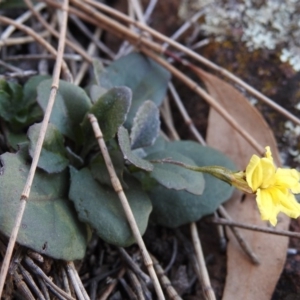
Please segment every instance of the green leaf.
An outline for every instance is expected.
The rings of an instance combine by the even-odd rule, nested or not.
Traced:
[[[126,87],[116,87],[111,89],[98,99],[98,100],[91,108],[87,113],[94,114],[98,121],[105,141],[106,141],[114,137],[118,129],[124,122],[131,104],[131,90]],[[85,145],[89,145],[89,143],[93,143],[95,140],[95,136],[91,124],[86,115],[82,123],[82,129],[85,135]]]
[[[39,170],[37,170],[21,224],[17,239],[18,243],[28,247],[38,252],[52,257],[57,259],[72,260],[84,258],[87,242],[87,231],[86,226],[78,221],[74,210],[70,202],[67,198],[68,186],[69,181],[67,172],[51,175]],[[20,153],[16,154],[6,153],[1,156],[1,160],[3,165],[2,171],[3,175],[0,178],[0,228],[1,232],[7,236],[11,234],[17,212],[20,202],[20,196],[24,187],[29,170],[29,166],[24,160]]]
[[[71,168],[71,186],[69,196],[74,203],[80,219],[93,227],[101,238],[107,242],[115,245],[125,247],[135,242],[126,218],[123,208],[117,195],[114,190],[106,186],[102,186],[94,180],[91,173],[87,168],[77,171]],[[145,232],[147,225],[150,212],[152,208],[151,203],[146,193],[143,192],[138,182],[134,178],[130,177],[125,179],[129,187],[128,189],[124,190],[138,226],[141,234]]]
[[[93,104],[95,103],[100,99],[98,98],[102,97],[107,91],[108,90],[100,86],[96,85],[91,85],[90,88],[90,97]]]
[[[123,85],[129,87],[132,91],[133,95],[131,108],[126,121],[126,127],[130,127],[138,109],[143,103],[145,100],[150,99],[158,106],[161,104],[166,95],[168,82],[170,79],[170,74],[168,71],[152,60],[139,53],[130,53],[130,54],[119,59],[110,64],[106,71],[99,75],[100,79],[100,85],[106,88]]]
[[[38,75],[30,78],[25,84],[23,88],[24,100],[26,101],[27,105],[36,104],[37,102],[37,88],[39,84],[43,81],[51,78],[51,76],[47,75]]]
[[[67,158],[67,152],[64,146],[64,139],[62,135],[55,125],[49,123],[47,129],[45,137],[43,144],[41,154],[38,163],[38,167],[44,170],[48,173],[58,173],[64,170],[68,166],[69,162]],[[31,157],[33,158],[37,142],[41,127],[41,123],[39,124],[35,124],[30,127],[28,131],[28,137],[30,141],[29,152]]]
[[[18,134],[10,131],[6,132],[6,138],[7,142],[11,148],[12,147],[14,150],[18,150],[18,145],[19,145],[25,142],[28,142],[27,135],[23,133]]]
[[[151,171],[153,170],[153,166],[149,161],[145,160],[134,154],[131,150],[130,141],[129,137],[128,132],[125,128],[121,126],[118,131],[118,140],[120,148],[123,154],[125,160],[127,160],[132,164],[138,168],[147,171]]]
[[[133,149],[151,146],[159,135],[160,128],[159,111],[156,104],[149,100],[144,102],[138,110],[134,119],[133,120],[133,125],[131,131],[130,137],[131,141],[131,148]]]
[[[232,187],[226,183],[213,177],[208,174],[203,174],[205,182],[205,188],[202,195],[194,195],[185,191],[178,191],[170,190],[162,186],[157,186],[150,190],[149,195],[153,205],[153,211],[151,215],[154,221],[161,225],[173,228],[181,225],[199,220],[203,216],[213,213],[221,203],[229,199],[233,191]],[[234,165],[228,158],[218,151],[212,148],[202,146],[197,143],[189,141],[179,141],[166,143],[165,151],[177,152],[188,157],[194,161],[196,166],[220,165],[232,170],[237,169]]]
[[[79,144],[83,143],[83,135],[80,125],[86,113],[91,106],[91,102],[89,98],[83,89],[73,84],[60,80],[59,83],[59,87],[53,109],[52,114],[51,112],[50,122],[56,126],[62,134]],[[38,97],[37,99],[44,112],[45,112],[48,102],[52,83],[52,79],[46,80],[40,83],[37,90]]]
[[[193,194],[197,195],[201,195],[203,192],[205,184],[202,173],[190,171],[180,166],[172,164],[164,163],[153,163],[154,167],[153,171],[148,175],[153,178],[162,185],[169,189],[181,190],[185,190]],[[190,165],[195,165],[195,162],[187,157],[176,152],[166,151],[159,151],[161,152],[152,153],[145,158],[148,160],[161,160],[167,158],[184,163]]]
[[[31,124],[42,119],[43,113],[36,101],[37,94],[36,91],[37,84],[46,78],[46,76],[36,76],[28,80],[23,89],[20,85],[13,83],[7,82],[1,82],[0,87],[0,116],[9,123],[9,127],[16,133]]]
[[[103,157],[101,153],[98,153],[98,155],[94,157],[91,161],[89,166],[91,173],[93,176],[99,183],[104,184],[111,186],[111,178],[108,171]],[[119,179],[122,180],[124,168],[124,161],[122,153],[118,150],[113,149],[108,151],[113,164],[114,168]]]

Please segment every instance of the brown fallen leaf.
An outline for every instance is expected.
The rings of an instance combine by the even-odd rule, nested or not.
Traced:
[[[270,300],[275,287],[283,268],[287,252],[288,238],[257,232],[239,229],[249,243],[261,262],[259,266],[252,264],[241,249],[236,240],[227,228],[227,235],[229,239],[227,250],[227,273],[226,282],[223,295],[223,300],[241,299],[246,300],[251,300],[255,299],[264,300]],[[271,147],[274,159],[277,165],[281,165],[275,139],[271,130],[261,115],[247,100],[243,95],[230,85],[217,77],[198,69],[193,69],[205,84],[210,94],[231,114],[234,119],[262,145]],[[231,158],[237,165],[240,170],[244,170],[255,150],[214,110],[210,109],[207,134],[207,141],[208,145],[220,150]],[[263,222],[260,218],[254,195],[247,195],[244,200],[241,193],[238,191],[226,205],[227,211],[235,221],[262,226],[268,226],[267,222]],[[287,230],[289,226],[289,218],[280,213],[277,229]]]

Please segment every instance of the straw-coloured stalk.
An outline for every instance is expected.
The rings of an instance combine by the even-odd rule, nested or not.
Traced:
[[[67,29],[68,7],[68,0],[65,0],[63,4],[62,18],[61,33],[57,53],[57,57],[53,77],[53,81],[48,103],[47,107],[42,123],[41,128],[35,150],[28,176],[22,193],[20,199],[20,203],[12,232],[9,241],[6,253],[3,262],[0,275],[0,299],[2,294],[2,293],[8,270],[13,251],[27,202],[29,196],[35,173],[37,166],[46,132],[55,98],[58,88],[60,75],[63,62],[63,57],[65,41],[65,34]],[[0,17],[0,22],[4,20],[11,20],[4,17]],[[20,24],[18,24],[17,28],[19,28]],[[34,32],[31,29],[30,33]]]
[[[153,267],[153,263],[142,238],[135,220],[131,209],[126,197],[119,179],[118,178],[115,171],[110,157],[104,140],[103,135],[98,122],[96,118],[93,114],[89,114],[88,117],[90,121],[92,126],[101,151],[107,168],[109,173],[112,185],[120,200],[124,210],[126,217],[131,229],[135,239],[141,251],[142,256],[144,260],[144,264],[148,269],[149,274],[151,278],[158,297],[158,299],[165,299],[164,295],[159,282],[157,276]]]
[[[195,251],[197,259],[199,266],[198,265],[200,272],[201,276],[199,279],[203,289],[203,293],[206,300],[216,300],[216,298],[213,290],[211,286],[210,279],[208,274],[204,257],[198,233],[197,226],[195,222],[192,222],[190,226],[191,234]]]

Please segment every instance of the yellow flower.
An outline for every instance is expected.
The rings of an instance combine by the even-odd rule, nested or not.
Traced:
[[[274,165],[270,147],[266,147],[266,152],[265,157],[261,158],[256,155],[253,155],[246,169],[246,181],[256,195],[256,199],[262,220],[269,220],[274,227],[277,223],[277,216],[280,211],[292,218],[296,218],[300,216],[300,205],[295,198],[294,194],[300,193],[300,173],[295,169],[286,169],[278,168]]]

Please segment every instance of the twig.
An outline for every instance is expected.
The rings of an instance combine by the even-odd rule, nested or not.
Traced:
[[[123,258],[131,269],[147,284],[149,284],[151,281],[150,277],[142,271],[139,267],[133,260],[131,257],[124,248],[120,247],[118,247],[118,249]]]
[[[41,300],[45,300],[45,298],[34,281],[33,278],[27,270],[20,264],[19,266],[18,266],[24,279],[30,287],[33,292],[34,292],[37,297],[37,299]]]
[[[27,300],[35,300],[35,299],[30,290],[26,284],[23,280],[23,278],[16,270],[13,274],[13,277],[18,290],[22,293],[23,297]]]
[[[70,300],[76,300],[68,294],[63,290],[54,284],[42,270],[41,268],[34,263],[32,259],[31,259],[27,256],[25,256],[24,261],[28,267],[32,270],[32,272],[43,279],[47,285],[51,287],[57,293],[65,298],[65,299]]]
[[[21,37],[9,38],[1,40],[0,41],[0,47],[7,46],[19,45],[24,44],[30,43],[35,41],[35,38],[31,36],[25,36]],[[37,34],[42,38],[45,38],[50,36],[49,32],[48,31],[44,31]]]
[[[201,275],[199,279],[203,290],[204,295],[206,300],[215,300],[216,298],[213,290],[211,286],[210,280],[206,266],[206,265],[202,249],[201,244],[198,233],[197,226],[195,222],[192,222],[190,226],[191,234],[197,259],[198,264]]]
[[[220,224],[217,224],[217,231],[219,235],[219,244],[221,252],[226,252],[227,240],[226,241],[224,226]],[[214,215],[217,220],[218,216],[217,212],[214,212]]]
[[[70,295],[71,295],[71,291],[68,278],[67,274],[64,267],[62,265],[61,268],[61,272],[62,278],[64,289],[66,292],[67,293]]]
[[[109,7],[99,2],[92,0],[84,0],[84,1],[97,8],[129,24],[132,24],[141,29],[151,34],[155,38],[161,41],[165,42],[169,44],[176,49],[182,51],[187,55],[223,76],[224,76],[242,87],[251,94],[253,95],[295,123],[300,125],[300,119],[295,116],[285,109],[243,81],[242,80],[225,69],[215,64],[197,53],[193,51],[181,44],[171,39],[151,28],[145,24],[141,23],[130,18],[124,14]],[[151,47],[146,40],[147,47]],[[162,50],[161,53],[165,53]]]
[[[196,128],[193,121],[190,117],[179,96],[173,84],[170,82],[168,86],[169,86],[169,89],[172,95],[176,105],[180,112],[185,122],[185,123],[196,139],[200,144],[205,145],[206,143],[204,139]]]
[[[129,269],[128,268],[127,272],[130,282],[131,280],[131,285],[133,286],[135,291],[137,295],[138,300],[144,300],[145,298],[143,294],[143,290],[141,284],[138,279],[134,272]]]
[[[119,279],[123,277],[125,273],[125,268],[122,268],[119,272],[116,279],[113,279],[113,280],[106,290],[101,296],[99,300],[106,300],[110,295],[117,284],[118,282],[118,280],[116,280]]]
[[[91,64],[85,61],[81,65],[74,80],[74,84],[77,85],[79,85],[83,78],[90,65]],[[91,42],[88,47],[87,53],[89,54],[87,55],[93,56],[96,49],[96,46],[94,42]],[[95,31],[94,36],[93,36],[95,40],[98,40],[100,37],[102,30],[99,28],[98,27]]]
[[[70,281],[71,281],[78,299],[81,300],[86,300],[90,298],[85,298],[80,287],[76,276],[75,274],[78,271],[74,270],[74,265],[72,265],[72,262],[67,262],[66,264],[67,272],[69,276]]]
[[[100,128],[97,120],[95,116],[89,113],[88,117],[90,121],[100,148],[108,170],[114,190],[117,193],[124,210],[126,216],[134,237],[141,251],[142,256],[144,260],[144,263],[147,268],[157,294],[158,299],[165,299],[160,285],[157,276],[153,267],[153,263],[142,238],[137,225],[135,219],[120,182],[117,176],[112,163]]]
[[[257,256],[253,251],[248,243],[244,238],[240,231],[236,228],[234,227],[230,227],[231,230],[234,235],[239,242],[241,246],[241,247],[250,259],[252,263],[257,265],[261,263],[260,262]],[[219,212],[222,216],[230,221],[232,220],[230,216],[225,209],[221,204],[218,209]]]
[[[30,192],[33,180],[37,166],[47,128],[59,83],[59,77],[61,70],[63,62],[62,58],[64,50],[65,34],[67,26],[67,22],[68,0],[65,0],[63,4],[64,11],[63,9],[64,20],[63,25],[61,29],[61,37],[59,41],[58,49],[57,53],[58,53],[53,76],[53,81],[48,103],[37,142],[35,151],[33,157],[32,162],[26,182],[23,191],[21,195],[20,202],[14,226],[10,237],[7,249],[3,262],[1,269],[0,278],[0,299],[2,294],[2,293],[7,274],[8,269],[12,254],[19,230],[26,205]],[[9,20],[7,23],[11,24],[10,19],[0,16],[0,22]],[[44,41],[36,35],[37,39]],[[19,28],[20,24],[19,23],[17,27]]]
[[[0,23],[8,24],[9,25],[13,25],[19,29],[20,30],[31,36],[33,39],[39,43],[45,48],[52,54],[56,56],[58,55],[58,52],[47,42],[42,38],[40,34],[36,33],[35,31],[28,27],[24,25],[16,23],[15,21],[3,16],[0,16]],[[61,67],[64,73],[65,77],[70,79],[71,78],[71,74],[66,63],[63,60],[61,63]]]
[[[216,219],[216,217],[210,221],[208,222],[211,222],[215,224],[219,224],[231,227],[237,227],[242,228],[248,230],[256,231],[264,233],[282,236],[286,236],[300,239],[300,234],[299,232],[295,232],[283,230],[279,230],[274,228],[270,228],[253,225],[240,223],[235,221],[217,217]]]
[[[140,50],[164,67],[174,75],[174,76],[178,78],[192,90],[200,96],[215,109],[218,113],[222,115],[225,120],[239,133],[242,137],[260,153],[264,153],[264,148],[247,132],[239,125],[235,119],[233,119],[231,115],[212,97],[194,81],[188,77],[182,72],[177,69],[166,61],[157,55],[147,49],[143,45]]]
[[[155,269],[161,281],[163,286],[167,292],[170,299],[175,300],[180,300],[182,299],[178,294],[172,285],[168,277],[166,276],[164,271],[158,262],[156,258],[152,255],[151,256],[153,260]]]
[[[151,15],[153,11],[154,10],[157,3],[157,0],[150,0],[144,14],[144,17],[146,24]]]
[[[129,299],[134,300],[138,300],[137,296],[132,289],[128,284],[124,278],[125,277],[123,277],[119,279],[119,283],[120,282],[124,289],[127,293],[129,297]]]
[[[176,238],[174,236],[173,239],[173,244],[172,255],[170,261],[165,269],[164,268],[164,273],[166,273],[170,270],[174,263],[177,255],[178,249],[178,243]]]
[[[0,40],[4,40],[8,39],[11,34],[16,30],[16,26],[12,25],[10,25],[3,31],[0,37]],[[32,11],[27,11],[21,15],[16,19],[14,21],[18,24],[22,24],[28,20],[32,15]],[[39,11],[46,7],[46,4],[44,3],[38,3],[34,6],[34,9],[35,11]]]
[[[26,4],[32,12],[33,14],[38,20],[47,30],[49,32],[58,39],[60,39],[60,37],[61,33],[57,32],[50,24],[48,24],[40,14],[38,11],[34,10],[31,0],[24,0]],[[91,57],[86,53],[82,47],[73,43],[67,39],[65,40],[65,44],[78,53],[87,61],[91,63],[92,61]]]

